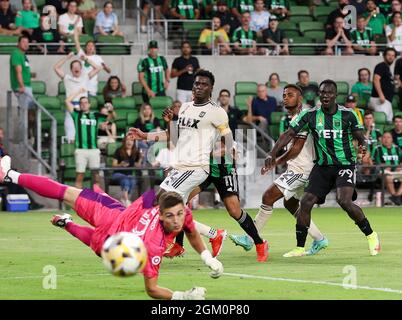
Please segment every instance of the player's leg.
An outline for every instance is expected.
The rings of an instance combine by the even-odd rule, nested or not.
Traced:
[[[90,247],[91,240],[95,230],[93,227],[79,225],[73,222],[71,215],[67,214],[61,215],[54,215],[51,221],[53,225],[64,229],[76,238],[78,239],[86,245]]]

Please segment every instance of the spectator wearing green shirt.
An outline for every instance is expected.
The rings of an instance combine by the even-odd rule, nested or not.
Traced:
[[[232,41],[234,44],[234,50],[236,54],[243,55],[253,55],[257,54],[257,47],[256,43],[257,37],[257,33],[250,28],[251,16],[249,12],[242,13],[242,25],[234,31]]]
[[[229,38],[224,28],[221,27],[221,22],[219,17],[215,17],[212,19],[213,29],[212,31],[211,28],[205,28],[201,33],[198,41],[201,48],[203,54],[212,54],[212,48],[216,49],[216,52],[219,52],[219,55],[228,55],[231,51]]]
[[[401,2],[398,0],[393,0],[392,2],[391,13],[389,13],[386,17],[386,23],[387,25],[392,24],[392,17],[393,13],[397,12],[401,12],[402,6]]]
[[[239,21],[241,21],[243,13],[248,12],[250,13],[254,11],[254,1],[252,0],[233,0],[232,7],[231,11],[233,15],[239,19]]]
[[[290,15],[291,14],[290,3],[288,0],[266,0],[265,2],[265,6],[271,14],[277,16],[280,21],[287,19]]]
[[[376,2],[377,6],[379,9],[380,13],[381,13],[385,16],[386,16],[391,13],[392,9],[392,0],[377,0]]]
[[[358,70],[358,82],[356,82],[352,87],[351,92],[356,98],[357,96],[357,103],[358,107],[363,108],[367,108],[367,106],[370,100],[373,85],[371,81],[370,80],[371,74],[369,69],[365,68],[362,68]]]
[[[355,54],[359,54],[374,55],[376,54],[377,50],[371,29],[366,27],[366,19],[362,16],[357,16],[357,28],[352,30],[350,34],[351,41],[353,45],[352,47]]]
[[[385,16],[381,13],[379,11],[374,0],[368,0],[367,3],[367,11],[362,15],[365,17],[366,21],[368,27],[372,29],[374,40],[379,37],[383,35],[384,35],[384,31],[386,24],[386,20]]]
[[[20,28],[21,32],[25,31],[29,33],[29,35],[33,38],[35,38],[35,33],[39,31],[40,21],[40,16],[38,12],[33,11],[33,6],[31,0],[23,0],[22,3],[23,7],[22,10],[18,11],[16,17],[16,21],[15,21],[17,29],[18,28]]]
[[[200,12],[198,2],[195,0],[171,0],[170,11],[170,13],[173,19],[186,20],[198,20],[200,17]]]

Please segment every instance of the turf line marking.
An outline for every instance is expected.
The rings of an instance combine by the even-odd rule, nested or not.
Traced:
[[[328,282],[324,281],[306,280],[296,279],[284,278],[274,277],[260,276],[244,274],[228,273],[224,272],[223,275],[234,277],[238,277],[258,279],[266,280],[271,281],[277,281],[290,282],[321,285],[336,286],[341,287],[345,289],[356,289],[376,291],[393,293],[402,294],[402,290],[393,289],[389,288],[376,288],[367,286],[349,285],[340,283]]]

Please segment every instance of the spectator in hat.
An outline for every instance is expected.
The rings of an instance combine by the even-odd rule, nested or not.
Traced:
[[[137,66],[138,76],[139,81],[143,87],[143,93],[142,93],[144,102],[148,102],[150,98],[157,96],[165,96],[167,90],[169,86],[170,78],[170,73],[166,59],[162,56],[159,56],[158,42],[155,40],[151,40],[148,45],[148,56],[140,60]]]
[[[356,114],[358,118],[360,123],[363,124],[364,116],[364,111],[358,108],[357,105],[357,101],[355,96],[353,95],[349,95],[346,99],[345,103],[345,107],[353,110]]]
[[[269,22],[269,27],[262,32],[262,37],[266,43],[270,44],[269,49],[273,51],[273,55],[289,55],[288,39],[287,38],[284,31],[278,28],[278,20],[276,16],[272,15],[271,14]]]

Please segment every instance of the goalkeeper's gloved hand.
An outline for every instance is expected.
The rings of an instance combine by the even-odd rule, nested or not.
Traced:
[[[213,258],[211,254],[208,250],[204,250],[201,254],[201,257],[204,262],[212,271],[210,272],[210,276],[213,278],[218,278],[222,275],[224,270],[223,266],[221,262],[215,258]]]
[[[183,292],[181,291],[177,291],[173,292],[173,295],[171,300],[205,300],[206,288],[202,287],[194,287],[191,289]]]

